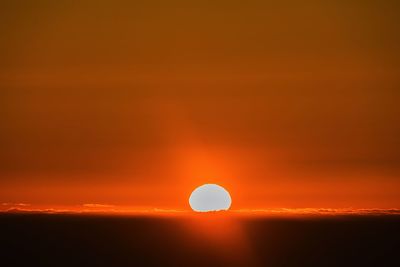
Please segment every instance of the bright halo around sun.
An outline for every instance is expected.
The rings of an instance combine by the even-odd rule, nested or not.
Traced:
[[[228,191],[224,188],[216,184],[204,184],[204,185],[197,187],[191,194],[189,199],[189,203],[192,209],[197,212],[205,212],[227,210],[231,207],[231,197]]]

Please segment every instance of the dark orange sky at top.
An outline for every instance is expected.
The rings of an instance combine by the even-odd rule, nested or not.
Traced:
[[[0,9],[0,203],[26,203],[51,207],[92,203],[138,207],[188,209],[188,197],[194,188],[205,183],[217,183],[228,189],[232,196],[232,209],[327,207],[332,208],[400,208],[400,51],[399,1],[280,1],[274,4],[267,1],[152,1],[33,1],[1,1]]]

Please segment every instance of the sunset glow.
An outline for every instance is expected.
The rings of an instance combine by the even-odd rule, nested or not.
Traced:
[[[287,4],[262,1],[208,3],[193,1],[186,4],[138,1],[115,4],[105,1],[75,4],[64,1],[25,4],[9,1],[0,7],[0,16],[5,27],[1,28],[0,95],[1,130],[0,135],[0,203],[23,203],[41,209],[75,208],[86,203],[143,210],[189,210],[188,193],[209,179],[224,186],[234,198],[234,210],[297,209],[388,209],[400,207],[399,101],[400,97],[399,52],[397,48],[399,18],[396,3],[386,4],[345,1],[334,3],[317,2],[307,5],[290,0]]]

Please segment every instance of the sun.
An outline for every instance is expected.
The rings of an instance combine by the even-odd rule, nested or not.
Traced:
[[[197,187],[191,194],[189,199],[189,203],[192,209],[197,212],[205,212],[227,210],[230,208],[232,200],[230,195],[228,191],[223,187],[216,184],[204,184],[204,185]]]

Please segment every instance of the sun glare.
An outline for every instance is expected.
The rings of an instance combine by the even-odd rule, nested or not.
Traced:
[[[189,203],[192,209],[197,212],[205,212],[227,210],[231,207],[231,197],[228,191],[224,188],[218,185],[214,184],[204,184],[204,185],[197,187],[191,194],[189,199]]]

